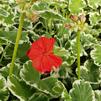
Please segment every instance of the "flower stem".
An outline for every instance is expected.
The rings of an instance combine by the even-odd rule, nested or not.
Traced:
[[[80,49],[81,51],[80,47],[81,49],[80,44],[80,31],[78,31],[77,34],[77,64],[78,72],[77,76],[78,74],[78,79],[80,79]]]
[[[21,37],[23,24],[24,22],[24,13],[21,13],[20,18],[18,30],[16,40],[13,54],[11,63],[9,72],[9,76],[11,76],[13,72],[14,64],[16,58],[17,52],[19,41]]]

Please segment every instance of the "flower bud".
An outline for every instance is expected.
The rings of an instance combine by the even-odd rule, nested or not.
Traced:
[[[32,22],[34,22],[38,21],[39,17],[39,14],[35,11],[31,12],[27,12],[26,15]]]
[[[79,21],[78,20],[78,16],[76,15],[70,15],[70,19],[75,22]]]
[[[79,16],[79,18],[80,22],[85,23],[86,19],[85,15],[83,14]]]
[[[74,26],[71,24],[65,24],[64,27],[69,30]]]

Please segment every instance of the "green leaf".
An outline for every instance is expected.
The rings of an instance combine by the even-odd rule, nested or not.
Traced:
[[[9,75],[9,72],[10,64],[7,65],[7,66],[0,68],[0,72],[6,79]],[[21,67],[20,65],[15,63],[14,66],[14,70],[13,74],[17,76],[19,78],[20,78],[19,74]]]
[[[30,46],[30,43],[28,42],[24,42],[20,44],[19,45],[17,53],[17,58],[24,58],[22,57],[27,58],[26,54]],[[14,44],[10,44],[6,50],[5,58],[6,57],[11,58],[13,54],[14,46]]]
[[[23,66],[23,68],[21,70],[20,75],[23,80],[29,85],[33,86],[34,87],[39,91],[50,95],[52,98],[60,96],[63,92],[64,91],[64,87],[62,83],[55,78],[53,77],[48,77],[41,80],[40,78],[40,74],[33,68],[32,63],[31,61],[27,61]]]
[[[42,17],[48,20],[48,19],[57,20],[63,20],[61,21],[66,20],[64,17],[57,13],[51,10],[45,10],[42,12],[40,12],[41,17]]]
[[[96,45],[94,49],[94,50],[91,51],[91,56],[95,63],[96,64],[99,66],[100,64],[101,66],[101,45]]]
[[[88,82],[80,81],[82,80],[77,80],[73,83],[73,87],[70,91],[70,94],[72,98],[72,101],[93,101],[93,97],[94,97],[92,88],[91,87],[89,83]]]
[[[101,101],[101,91],[99,90],[95,90],[95,101]]]
[[[92,25],[94,25],[98,23],[101,19],[101,15],[98,13],[90,13],[90,21]]]
[[[59,82],[56,78],[52,77],[49,77],[41,80],[40,78],[40,74],[38,73],[39,72],[34,69],[36,68],[33,68],[32,63],[31,61],[27,61],[23,66],[23,68],[21,70],[20,75],[23,80],[29,85],[33,86],[34,87],[38,90],[47,94],[52,95],[50,96],[55,97],[60,96],[64,88],[63,87],[60,82],[60,80]]]
[[[28,101],[49,101],[49,97],[43,93],[36,93],[34,94],[30,97]]]
[[[0,45],[7,45],[8,42],[7,41],[5,38],[1,38],[0,36]]]
[[[68,65],[70,66],[71,65],[75,62],[76,58],[76,57],[70,54],[67,58],[67,60],[66,60]]]
[[[69,54],[68,50],[64,49],[66,48],[54,47],[54,54],[56,54],[58,56],[68,56],[68,52]]]
[[[65,61],[62,63],[62,65],[59,71],[59,74],[61,78],[67,78],[70,72],[71,74],[72,72],[70,65],[71,64],[67,64],[69,63]]]
[[[72,101],[72,99],[70,95],[69,95],[67,91],[64,90],[62,93],[62,95],[63,101]]]
[[[13,76],[8,77],[7,84],[8,88],[13,95],[17,97],[20,101],[28,101],[28,100],[32,95],[35,91],[33,90],[32,89],[30,86],[26,85],[26,83],[18,79],[16,76],[12,75]]]
[[[91,25],[90,27],[89,25],[88,28],[86,30],[86,34],[88,34],[88,33],[93,36],[93,39],[92,40],[97,37],[99,37],[101,30],[100,26],[99,28],[96,28],[96,27],[92,29]],[[96,22],[97,22],[97,21],[96,20]],[[100,24],[99,23],[99,25],[100,25]],[[96,26],[96,25],[95,24],[95,26]],[[93,25],[93,27],[94,27],[94,26]],[[97,27],[98,27],[98,26],[97,25]]]
[[[77,56],[77,45],[76,38],[72,40],[71,41],[71,48],[70,46],[72,54],[75,56]],[[81,47],[80,46],[81,53],[80,51],[80,56],[87,55],[84,49],[82,44],[80,45]]]
[[[8,15],[10,16],[5,17],[4,21],[7,25],[11,25],[15,22],[13,21],[14,15],[12,14]]]
[[[95,39],[91,34],[82,33],[81,36],[81,43],[84,48],[86,47],[90,47],[95,44],[97,43],[96,37]]]
[[[4,47],[0,46],[0,55],[3,51],[3,48]]]
[[[0,19],[1,17],[1,16],[6,17],[9,15],[7,11],[1,8],[0,9]]]
[[[0,37],[5,39],[12,43],[15,43],[16,35],[17,35],[17,31],[7,31],[9,32],[5,31],[0,31]],[[22,36],[20,42],[20,43],[23,42],[28,41],[27,34],[27,32],[22,32]]]
[[[0,14],[0,18],[1,22],[0,23],[1,23],[5,26],[6,26],[5,30],[8,26],[9,28],[14,22],[14,20],[13,19],[15,14],[13,10],[11,9],[14,8],[10,6],[8,1],[4,2],[3,1],[2,5],[0,0],[0,12],[1,10]],[[10,2],[10,4],[11,4],[11,3]]]
[[[66,29],[63,24],[56,24],[56,26],[58,30],[58,35],[55,37],[59,36],[57,37],[64,39],[65,38],[67,39],[69,36],[67,33],[69,33],[69,30]],[[67,23],[69,23],[68,21]],[[64,38],[62,38],[63,36]],[[70,19],[69,18],[69,20],[70,20]],[[66,23],[66,22],[65,21],[65,23]],[[64,41],[65,40],[63,40],[63,41]],[[68,43],[68,40],[67,41]]]
[[[72,101],[71,97],[67,91],[67,90],[64,85],[64,84],[60,82],[61,83],[61,87],[62,85],[64,89],[63,90],[61,94],[61,99],[62,97],[63,101]]]
[[[9,96],[9,93],[7,89],[6,82],[5,78],[1,75],[0,76],[0,101],[7,101]]]
[[[101,0],[87,0],[90,6],[94,7],[92,8],[96,8],[101,4]]]
[[[84,64],[84,66],[81,66],[81,78],[87,81],[92,82],[98,82],[100,79],[100,69],[97,65],[96,66],[92,60],[87,60]]]
[[[83,10],[84,4],[83,0],[70,0],[69,7],[69,8],[72,14],[73,13],[79,13]]]
[[[39,81],[40,79],[40,75],[38,71],[36,71],[36,69],[32,66],[32,62],[31,61],[27,61],[23,66],[23,67],[20,72],[20,75],[23,80],[27,82],[26,83],[30,85],[31,84],[33,84]]]
[[[51,95],[53,97],[57,97],[61,95],[64,89],[64,88],[61,82],[56,79],[57,78],[51,77],[47,77],[49,78],[46,78],[42,80],[40,80],[37,84],[37,89],[39,89],[41,91],[46,93],[47,94]]]
[[[49,9],[48,4],[47,6],[47,1],[45,1],[43,2],[34,3],[33,5],[33,9],[37,11]],[[48,3],[49,3],[49,2],[48,1]]]

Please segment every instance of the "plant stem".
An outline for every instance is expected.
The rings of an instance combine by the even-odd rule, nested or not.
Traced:
[[[49,23],[48,27],[49,25],[49,33],[52,33],[52,19],[49,19],[48,25]]]
[[[13,54],[11,63],[10,67],[9,76],[11,76],[13,72],[14,64],[16,58],[17,52],[19,41],[21,37],[23,24],[24,22],[24,13],[21,13],[20,18],[18,30],[16,40]]]
[[[81,49],[80,42],[80,31],[78,31],[77,34],[77,62],[78,74],[78,79],[80,79],[80,49],[81,51],[80,47]]]

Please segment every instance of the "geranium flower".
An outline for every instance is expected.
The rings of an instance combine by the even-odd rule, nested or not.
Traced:
[[[55,41],[55,40],[56,39],[52,38],[41,37],[41,38],[32,43],[32,45],[30,49],[28,50],[27,55],[32,61],[33,67],[37,69],[35,70],[37,70],[42,73],[51,72],[51,70],[54,68],[52,67],[58,68],[62,63],[62,59],[59,57],[55,55],[54,56],[53,49]]]

